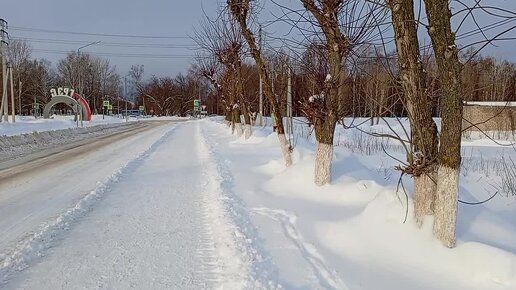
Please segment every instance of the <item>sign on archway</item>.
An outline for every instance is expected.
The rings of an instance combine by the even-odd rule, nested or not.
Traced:
[[[59,103],[63,103],[71,107],[75,115],[81,117],[81,120],[91,121],[91,110],[88,103],[85,98],[84,98],[72,89],[66,88],[60,88],[56,89],[51,89],[50,92],[52,97],[51,102],[47,103],[43,111],[43,118],[50,118],[50,114],[52,107]]]

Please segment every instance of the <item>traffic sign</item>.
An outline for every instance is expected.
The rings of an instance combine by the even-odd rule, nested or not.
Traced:
[[[145,110],[144,106],[139,106],[139,111],[144,111]]]
[[[110,105],[110,101],[108,100],[104,100],[103,103],[103,107],[108,107]]]
[[[112,110],[113,108],[113,107],[110,103],[107,107],[108,110]]]

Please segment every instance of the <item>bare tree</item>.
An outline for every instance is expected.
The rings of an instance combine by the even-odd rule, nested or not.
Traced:
[[[388,0],[388,5],[391,11],[392,21],[395,34],[395,38],[400,74],[400,80],[404,93],[404,100],[411,126],[411,148],[407,158],[408,165],[404,168],[405,172],[414,176],[415,192],[415,215],[417,223],[421,227],[424,215],[433,215],[433,208],[435,200],[438,140],[437,135],[437,128],[432,118],[432,105],[426,89],[426,77],[421,58],[417,30],[418,24],[415,18],[413,0]]]
[[[18,109],[18,113],[21,114],[22,108],[23,98],[28,92],[28,88],[30,87],[31,77],[29,73],[30,69],[32,48],[28,42],[21,40],[14,39],[10,42],[9,47],[9,60],[11,65],[13,69],[14,88],[18,96],[17,101],[18,103],[16,107]]]
[[[192,67],[192,71],[208,80],[216,91],[216,98],[221,101],[224,105],[225,115],[225,121],[228,127],[231,126],[232,115],[231,114],[231,109],[228,104],[225,98],[225,95],[228,90],[219,80],[222,76],[222,69],[220,65],[215,56],[197,56],[195,62]]]
[[[275,116],[277,128],[277,133],[286,166],[290,166],[292,163],[291,149],[286,139],[282,115],[279,109],[278,103],[274,95],[269,78],[269,73],[264,60],[261,49],[257,44],[256,38],[249,24],[249,20],[251,11],[251,0],[228,0],[228,8],[234,18],[237,22],[244,37],[249,47],[252,56],[255,61],[260,73],[263,83],[264,93],[270,104],[272,113]]]
[[[241,111],[244,116],[245,126],[244,130],[245,138],[248,139],[251,135],[251,123],[250,116],[244,96],[244,86],[242,72],[242,61],[246,53],[246,49],[240,28],[235,22],[234,18],[228,15],[227,10],[223,10],[219,14],[216,20],[212,20],[207,17],[201,24],[200,29],[196,31],[196,36],[194,39],[207,53],[214,56],[225,68],[234,81],[234,91],[229,89],[229,105],[233,112],[233,116],[232,120],[236,127],[235,129],[240,136],[241,133]]]
[[[323,90],[318,97],[314,97],[310,101],[311,108],[305,109],[312,112],[310,119],[314,126],[317,142],[316,157],[314,175],[316,185],[323,185],[331,181],[331,164],[333,153],[333,141],[336,124],[346,113],[342,104],[349,99],[349,91],[346,85],[346,75],[344,61],[361,45],[367,43],[378,20],[384,13],[373,6],[369,7],[366,2],[355,0],[300,0],[304,7],[315,19],[315,31],[320,30],[324,36],[320,41],[325,50],[328,63],[328,73],[325,78]]]

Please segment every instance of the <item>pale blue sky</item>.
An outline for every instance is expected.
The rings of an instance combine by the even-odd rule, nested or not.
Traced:
[[[28,38],[34,48],[33,56],[46,58],[55,63],[67,51],[75,50],[82,45],[94,41],[101,41],[100,44],[86,48],[82,51],[96,53],[110,59],[112,63],[117,65],[119,73],[123,75],[133,63],[145,65],[147,75],[174,75],[180,72],[186,72],[195,50],[195,45],[189,37],[193,34],[193,29],[204,16],[203,7],[206,14],[214,16],[218,0],[149,0],[143,1],[119,0],[2,0],[0,17],[8,21],[10,27],[9,32],[11,37]],[[487,48],[484,53],[516,61],[516,41],[509,41]],[[104,34],[115,34],[171,37],[173,38],[131,38],[48,32],[42,30],[70,32],[82,32]],[[483,0],[486,4],[499,6],[516,12],[516,0]],[[271,13],[279,14],[278,9],[269,0],[265,0],[267,9],[262,12],[261,19],[272,19]],[[269,33],[285,31],[285,24],[279,23],[267,28]],[[276,1],[291,7],[300,7],[299,0],[278,0]],[[475,28],[470,20],[460,31],[465,32]],[[480,14],[479,21],[485,24],[493,20]],[[480,39],[475,37],[462,40],[467,43]],[[505,28],[515,25],[516,21],[511,21]],[[155,43],[159,48],[148,46]],[[508,35],[515,37],[516,31]],[[474,0],[464,0],[469,3]]]
[[[48,58],[54,62],[64,55],[57,51],[66,51],[75,50],[86,42],[101,41],[99,45],[90,46],[81,51],[108,54],[108,58],[117,66],[121,74],[128,70],[131,64],[145,64],[147,74],[174,74],[186,70],[190,61],[189,56],[194,54],[194,46],[189,37],[192,33],[193,28],[203,16],[202,7],[209,13],[215,9],[215,0],[149,0],[143,1],[107,0],[2,0],[1,17],[9,22],[9,32],[11,37],[29,38],[34,50],[34,56]],[[103,34],[123,34],[151,36],[165,36],[178,37],[169,39],[109,37],[48,32],[20,29],[25,28],[74,32],[87,32]],[[150,48],[145,44],[157,44],[162,48]],[[168,56],[166,58],[152,58],[148,55]],[[135,54],[148,57],[134,57]],[[123,57],[111,54],[124,55]]]

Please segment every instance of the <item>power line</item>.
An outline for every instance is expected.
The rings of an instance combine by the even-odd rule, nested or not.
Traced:
[[[63,34],[82,35],[94,36],[103,37],[110,37],[131,38],[135,38],[156,39],[192,39],[188,36],[160,36],[140,35],[118,34],[93,33],[87,32],[78,32],[68,31],[54,30],[34,28],[23,27],[15,26],[10,27],[11,30],[20,31],[34,32],[49,33]]]
[[[97,56],[123,57],[142,58],[147,58],[170,59],[187,59],[195,57],[194,55],[180,54],[144,54],[122,53],[96,52],[87,52],[90,54]],[[57,50],[45,49],[33,49],[34,52],[44,53],[57,54],[63,54],[65,55],[71,53],[72,51]]]
[[[141,43],[133,43],[111,42],[101,42],[96,46],[114,47],[118,47],[151,48],[175,48],[196,49],[197,47],[193,45],[183,44],[163,44]],[[89,43],[90,41],[57,39],[43,38],[16,37],[12,37],[12,39],[27,41],[33,43],[38,43],[61,44],[72,44],[77,45]]]

